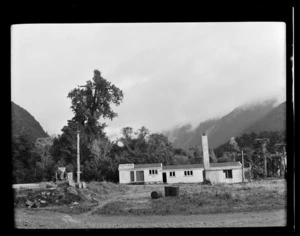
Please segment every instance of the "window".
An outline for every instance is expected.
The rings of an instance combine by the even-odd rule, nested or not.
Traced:
[[[225,178],[232,178],[232,170],[223,170],[223,173],[225,173]]]
[[[184,175],[187,176],[193,176],[193,171],[184,171]]]
[[[171,172],[170,173],[170,177],[175,177],[175,171]]]
[[[158,174],[158,170],[149,170],[149,174],[151,175]]]

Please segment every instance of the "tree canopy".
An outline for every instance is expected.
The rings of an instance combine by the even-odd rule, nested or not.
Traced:
[[[105,122],[101,123],[99,122],[100,118],[107,118],[112,119],[118,115],[112,110],[111,105],[114,104],[118,106],[122,102],[123,98],[123,92],[113,84],[102,77],[100,70],[94,70],[94,75],[92,80],[86,81],[86,84],[82,86],[79,86],[68,93],[68,98],[70,98],[72,103],[71,108],[74,114],[73,120],[79,125],[86,128],[87,133],[96,135],[103,131],[106,126]]]
[[[123,91],[101,76],[101,72],[95,69],[93,79],[86,81],[86,85],[78,86],[69,92],[67,97],[71,99],[71,109],[74,114],[73,118],[69,120],[67,125],[63,127],[62,134],[54,140],[51,152],[56,162],[62,165],[69,165],[71,169],[76,170],[76,156],[77,148],[76,144],[77,138],[77,131],[80,131],[80,158],[82,174],[89,180],[96,176],[98,180],[102,178],[101,176],[100,166],[106,165],[109,161],[108,155],[111,145],[111,143],[106,136],[104,129],[106,126],[105,122],[100,120],[111,119],[116,117],[117,113],[113,111],[112,106],[113,104],[117,106],[123,101]]]

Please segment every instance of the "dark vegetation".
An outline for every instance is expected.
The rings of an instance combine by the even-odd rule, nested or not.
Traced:
[[[164,163],[162,165],[202,163],[202,153],[201,146],[195,145],[189,148],[176,148],[166,135],[159,133],[150,133],[146,126],[134,131],[131,127],[124,127],[121,131],[122,137],[117,141],[111,141],[104,131],[105,125],[104,119],[112,119],[118,115],[112,109],[112,105],[120,105],[123,99],[123,92],[118,88],[102,77],[100,71],[95,70],[93,79],[86,82],[86,84],[78,87],[69,92],[68,96],[71,100],[71,108],[74,114],[73,118],[67,121],[67,125],[62,128],[62,134],[55,137],[50,137],[39,129],[32,133],[36,134],[35,140],[25,132],[15,132],[20,126],[14,120],[19,119],[27,119],[28,115],[21,118],[13,112],[12,160],[13,166],[13,183],[27,183],[53,180],[54,174],[58,166],[66,166],[68,172],[71,171],[75,174],[77,170],[76,158],[77,148],[77,131],[80,131],[80,144],[81,178],[85,181],[107,181],[118,182],[118,165],[124,163]],[[253,168],[252,178],[263,178],[263,161],[261,148],[259,143],[254,141],[258,138],[267,138],[271,141],[267,145],[265,154],[269,157],[283,155],[282,148],[277,147],[276,144],[285,142],[285,133],[281,131],[266,131],[257,133],[246,133],[235,138],[236,142],[239,147],[239,152],[228,142],[209,150],[211,162],[241,161],[240,151],[244,150],[245,166],[251,164]]]
[[[39,138],[43,138],[48,137],[48,135],[43,129],[39,123],[40,122],[36,121],[34,117],[26,110],[13,102],[11,102],[12,127],[12,135],[15,136],[22,135],[26,135],[29,142],[34,142]]]

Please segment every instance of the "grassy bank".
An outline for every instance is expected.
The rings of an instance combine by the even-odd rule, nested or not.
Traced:
[[[211,213],[232,212],[251,211],[275,209],[281,209],[286,207],[286,184],[284,179],[274,179],[272,180],[262,180],[249,183],[231,184],[204,185],[198,184],[180,184],[180,194],[176,197],[163,197],[155,200],[150,198],[150,193],[148,197],[132,198],[126,197],[126,200],[114,201],[108,203],[94,213],[99,214],[108,214],[112,215],[127,214],[132,214],[136,215],[143,214],[200,214]],[[150,190],[145,186],[134,187],[146,192]],[[126,186],[130,187],[134,186]]]

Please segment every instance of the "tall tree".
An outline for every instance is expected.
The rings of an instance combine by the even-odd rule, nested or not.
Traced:
[[[53,138],[49,137],[45,138],[38,138],[36,142],[34,144],[34,151],[40,155],[41,159],[41,163],[43,171],[48,167],[50,160],[51,156],[50,153],[50,149],[53,143]]]
[[[100,70],[94,70],[94,77],[90,80],[86,82],[86,85],[80,86],[76,88],[69,92],[68,96],[71,100],[72,103],[71,108],[74,114],[73,121],[77,122],[81,126],[87,128],[84,130],[90,134],[97,135],[101,134],[106,126],[104,122],[99,124],[99,120],[102,116],[103,119],[107,118],[112,119],[118,115],[112,110],[111,105],[114,104],[118,106],[122,102],[123,98],[123,92],[113,84],[102,77]]]
[[[263,156],[264,164],[264,177],[267,177],[267,158],[266,153],[267,155],[267,148],[266,150],[267,143],[271,142],[270,141],[269,138],[259,138],[255,139],[255,141],[261,144],[261,148]]]
[[[172,164],[172,159],[174,151],[173,148],[172,144],[165,135],[158,133],[154,133],[150,135],[149,134],[147,151],[148,155],[148,162],[151,163],[160,163],[160,161],[164,165]]]
[[[123,100],[123,92],[113,84],[102,77],[100,70],[94,70],[94,75],[92,79],[87,81],[85,85],[79,86],[69,92],[67,97],[71,99],[71,108],[74,114],[73,118],[69,120],[67,125],[62,128],[62,135],[55,139],[54,140],[51,152],[56,162],[65,165],[69,165],[73,167],[77,166],[76,159],[77,145],[76,147],[77,137],[77,131],[80,130],[80,156],[81,170],[83,174],[83,179],[87,178],[88,180],[97,179],[97,180],[102,179],[101,172],[98,172],[99,168],[103,166],[102,160],[108,163],[107,161],[109,149],[107,143],[107,138],[104,129],[107,125],[100,119],[112,119],[117,116],[117,113],[112,110],[112,105],[118,106]],[[78,171],[75,167],[73,171]],[[96,177],[94,173],[99,173]]]

